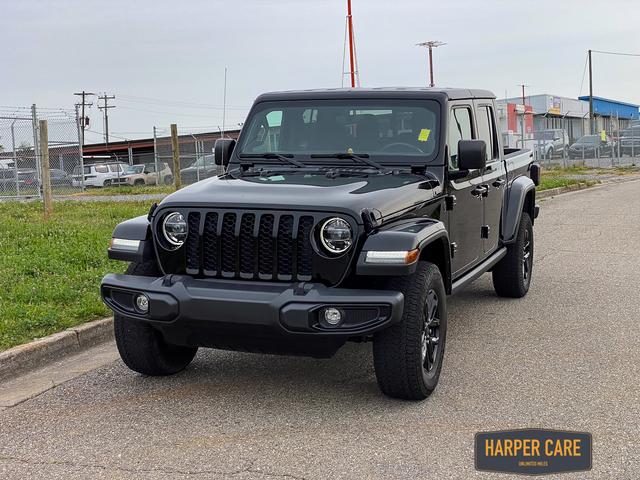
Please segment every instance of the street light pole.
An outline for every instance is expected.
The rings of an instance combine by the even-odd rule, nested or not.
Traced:
[[[428,42],[424,42],[415,45],[420,46],[428,47],[429,51],[430,78],[430,87],[434,87],[435,85],[433,78],[433,71],[432,52],[432,48],[445,45],[447,44],[439,41],[430,41]]]

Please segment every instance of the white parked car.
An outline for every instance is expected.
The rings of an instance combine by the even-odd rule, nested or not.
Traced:
[[[554,156],[568,157],[570,142],[570,138],[565,129],[549,129],[534,133],[534,147],[535,151],[539,151],[542,157],[550,159]]]
[[[84,184],[88,187],[102,187],[109,186],[118,178],[122,176],[124,171],[129,165],[122,162],[101,162],[103,163],[87,164],[84,165]],[[78,187],[82,186],[81,167],[76,165],[73,172],[73,186]]]

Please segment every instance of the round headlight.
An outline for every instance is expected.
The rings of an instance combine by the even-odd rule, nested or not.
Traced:
[[[330,253],[339,254],[348,250],[353,242],[351,228],[348,222],[341,218],[338,217],[327,220],[322,226],[320,234],[320,238],[323,245]]]
[[[180,247],[184,242],[187,236],[188,230],[187,223],[183,215],[177,212],[175,212],[167,215],[164,220],[162,229],[165,238],[173,247]]]

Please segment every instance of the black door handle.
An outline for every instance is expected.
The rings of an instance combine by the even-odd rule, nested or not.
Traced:
[[[479,197],[486,196],[488,196],[487,195],[489,191],[489,187],[486,185],[480,185],[475,188],[471,191],[472,195]]]
[[[507,182],[503,179],[498,178],[492,183],[493,187],[498,188],[502,187],[502,186]]]

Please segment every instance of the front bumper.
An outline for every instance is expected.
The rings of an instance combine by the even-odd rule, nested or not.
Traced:
[[[348,338],[368,336],[399,321],[402,316],[404,297],[400,292],[357,289],[329,288],[320,284],[299,282],[287,284],[210,279],[195,279],[186,276],[170,275],[159,278],[109,274],[102,279],[101,292],[103,300],[114,312],[132,319],[150,323],[163,332],[167,341],[173,344],[323,357],[331,356]],[[329,325],[324,318],[324,309],[329,307],[337,308],[342,314],[343,320],[336,326]],[[149,301],[149,310],[144,314],[136,308],[135,298],[139,294],[145,294]]]

